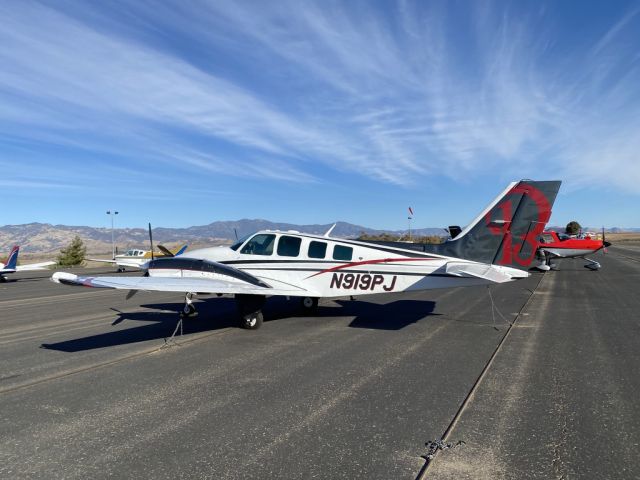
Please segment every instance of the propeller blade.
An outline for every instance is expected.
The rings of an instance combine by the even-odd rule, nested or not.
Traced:
[[[151,252],[151,259],[154,260],[154,249],[152,235],[151,223],[149,221],[148,227],[150,244]]]
[[[168,249],[162,245],[158,245],[159,250],[161,250],[164,255],[168,257],[174,257],[175,255]]]
[[[606,241],[605,232],[604,226],[602,229],[602,236],[603,248],[603,252],[604,254],[608,253],[607,248],[608,247],[612,244],[611,243]]]

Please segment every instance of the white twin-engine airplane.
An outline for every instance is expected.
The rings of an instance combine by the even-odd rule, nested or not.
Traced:
[[[45,270],[49,266],[53,265],[57,262],[52,261],[22,265],[17,265],[20,246],[16,245],[12,249],[6,260],[6,263],[0,262],[0,282],[4,282],[8,279],[3,275],[9,273],[14,273],[17,271]]]
[[[433,247],[429,252],[330,237],[329,232],[324,236],[304,234],[298,232],[260,231],[240,240],[230,247],[214,247],[190,251],[188,255],[151,260],[146,266],[148,275],[141,277],[82,277],[58,271],[51,277],[55,283],[130,290],[129,297],[139,290],[185,292],[184,316],[194,314],[193,296],[199,294],[231,294],[235,296],[242,328],[257,329],[263,321],[262,308],[267,296],[301,297],[303,308],[311,310],[317,306],[318,299],[499,283],[529,276],[526,269],[535,258],[538,238],[549,218],[561,181],[520,181],[511,184],[469,225],[454,239]]]

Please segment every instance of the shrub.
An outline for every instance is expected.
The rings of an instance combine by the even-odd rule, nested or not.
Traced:
[[[60,266],[74,266],[82,264],[85,258],[86,253],[86,249],[80,237],[76,235],[71,242],[66,248],[61,249],[60,253],[57,258],[57,261]]]

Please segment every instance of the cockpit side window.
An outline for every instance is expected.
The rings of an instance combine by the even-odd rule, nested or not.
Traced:
[[[257,234],[250,240],[246,244],[241,251],[242,254],[265,255],[272,255],[275,239],[275,234]]]
[[[286,236],[282,235],[279,240],[277,250],[277,254],[280,256],[296,257],[300,254],[301,239],[300,237]]]
[[[540,238],[540,243],[547,244],[553,243],[553,236],[549,234],[542,234]]]
[[[340,245],[335,245],[333,253],[333,259],[338,260],[351,261],[353,253],[353,248]]]

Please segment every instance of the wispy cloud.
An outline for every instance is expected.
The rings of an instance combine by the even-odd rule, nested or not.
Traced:
[[[640,123],[638,89],[640,82],[637,51],[639,10],[630,10],[596,38],[585,37],[566,53],[557,45],[558,30],[543,12],[518,10],[514,4],[478,3],[463,9],[452,3],[399,2],[376,5],[366,2],[211,2],[150,4],[142,1],[130,5],[60,4],[57,8],[22,2],[0,5],[3,24],[0,33],[0,135],[5,139],[99,153],[124,160],[132,171],[143,171],[151,162],[208,175],[222,175],[282,182],[313,182],[334,180],[318,176],[318,165],[330,172],[345,172],[397,185],[411,185],[431,176],[444,175],[461,181],[494,170],[502,176],[561,176],[575,185],[608,185],[640,194]]]

